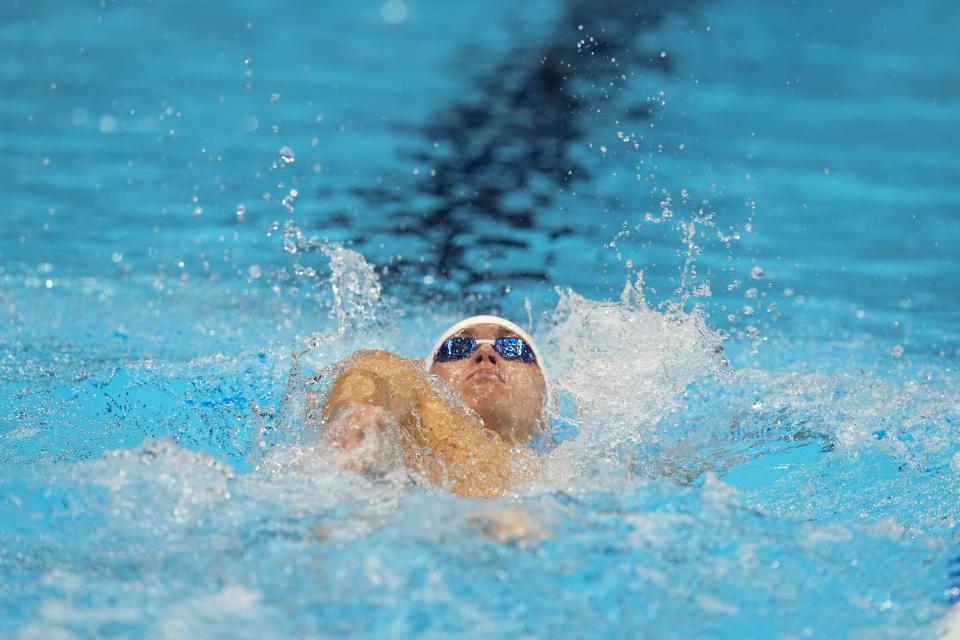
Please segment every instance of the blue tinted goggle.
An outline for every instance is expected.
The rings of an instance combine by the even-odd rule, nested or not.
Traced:
[[[492,340],[461,336],[450,338],[443,342],[434,355],[434,362],[447,362],[466,358],[473,354],[481,344],[491,344],[496,352],[505,360],[518,360],[525,363],[533,363],[537,361],[532,349],[525,341],[517,337],[503,337]]]

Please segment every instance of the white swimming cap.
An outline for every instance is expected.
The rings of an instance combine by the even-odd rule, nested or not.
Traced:
[[[444,342],[466,328],[479,324],[494,324],[505,328],[514,333],[529,345],[536,359],[537,366],[544,371],[540,353],[536,345],[530,335],[520,327],[514,323],[498,316],[488,315],[478,315],[463,320],[455,324],[446,330],[436,342],[424,360],[425,367],[428,372],[434,361],[434,356]]]

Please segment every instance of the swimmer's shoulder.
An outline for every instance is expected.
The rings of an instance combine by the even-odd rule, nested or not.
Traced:
[[[382,350],[362,350],[355,353],[345,361],[345,367],[340,375],[345,376],[359,375],[375,379],[379,385],[385,389],[389,388],[394,393],[403,391],[408,393],[426,382],[426,373],[420,360],[405,358],[390,352]]]
[[[411,368],[422,369],[422,362],[417,359],[406,358],[384,350],[370,349],[356,351],[348,360],[351,365],[356,366],[395,367]]]

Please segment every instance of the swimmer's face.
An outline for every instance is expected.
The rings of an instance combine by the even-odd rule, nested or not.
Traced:
[[[430,372],[443,378],[455,389],[460,392],[469,406],[480,415],[487,427],[492,429],[511,442],[527,442],[536,435],[546,392],[545,381],[539,366],[534,363],[503,359],[494,349],[492,344],[480,344],[474,353],[463,359],[433,363]],[[491,340],[502,337],[517,337],[509,329],[495,324],[476,324],[455,335]]]

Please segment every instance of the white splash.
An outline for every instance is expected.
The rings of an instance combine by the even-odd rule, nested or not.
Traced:
[[[621,445],[635,445],[650,438],[657,422],[676,407],[686,387],[701,377],[719,372],[724,365],[720,335],[705,325],[703,313],[697,309],[688,313],[675,306],[659,313],[644,302],[639,279],[637,285],[627,283],[620,303],[591,301],[570,290],[562,291],[546,341],[547,361],[555,397],[571,400],[579,433],[578,437],[562,445],[549,456],[548,472],[569,476],[594,461],[612,462],[619,459]]]
[[[326,244],[320,249],[329,260],[330,268],[329,284],[333,295],[333,302],[329,316],[337,321],[337,329],[339,336],[351,331],[366,332],[382,326],[389,318],[382,300],[382,290],[379,278],[371,264],[359,253],[335,244]]]

